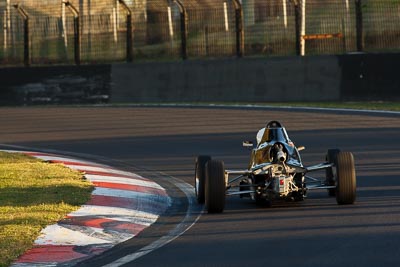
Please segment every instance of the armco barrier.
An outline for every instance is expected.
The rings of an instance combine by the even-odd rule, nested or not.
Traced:
[[[354,54],[352,55],[264,58],[251,58],[216,60],[138,63],[103,65],[41,67],[37,68],[16,68],[0,69],[0,105],[63,103],[96,103],[100,102],[123,103],[178,102],[251,102],[320,101],[400,101],[400,76],[397,72],[400,68],[400,54]]]

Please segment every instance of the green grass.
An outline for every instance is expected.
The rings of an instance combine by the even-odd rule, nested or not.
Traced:
[[[14,260],[28,249],[32,247],[34,241],[38,236],[41,230],[48,225],[52,224],[63,218],[70,212],[76,210],[90,199],[90,195],[93,188],[89,181],[84,180],[82,174],[76,171],[70,169],[60,164],[54,164],[46,163],[25,155],[16,153],[8,153],[0,151],[0,266],[7,266]]]

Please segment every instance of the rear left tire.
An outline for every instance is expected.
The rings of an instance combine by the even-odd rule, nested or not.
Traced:
[[[205,203],[208,213],[222,213],[224,209],[226,192],[225,175],[224,163],[222,161],[214,160],[209,160],[206,165],[206,172],[205,195]]]

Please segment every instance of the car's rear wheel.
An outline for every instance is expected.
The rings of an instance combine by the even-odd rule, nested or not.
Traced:
[[[337,185],[336,184],[335,180],[335,176],[333,167],[331,167],[326,169],[326,182],[325,180],[326,185],[333,186]],[[341,151],[338,149],[329,149],[326,156],[326,161],[330,163],[334,163],[335,164],[337,156],[337,154]],[[336,194],[336,189],[334,188],[330,188],[332,189],[328,189],[328,192],[329,196],[335,196]]]
[[[225,204],[226,189],[224,164],[222,161],[214,160],[209,160],[206,165],[206,172],[205,195],[205,202],[208,213],[219,213],[223,212]]]
[[[348,204],[353,204],[356,198],[356,179],[354,159],[353,154],[349,152],[341,152],[337,154],[336,163],[337,178],[336,193],[336,197],[337,203],[341,205]]]
[[[206,164],[210,159],[211,161],[211,157],[209,156],[201,155],[203,156],[199,156],[196,158],[195,167],[195,190],[197,201],[200,204],[204,204],[205,200],[205,190],[206,170]]]

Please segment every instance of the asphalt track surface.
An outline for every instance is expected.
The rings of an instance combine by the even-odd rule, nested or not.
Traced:
[[[119,167],[145,174],[149,178],[161,181],[177,178],[194,185],[194,156],[205,153],[223,161],[228,169],[246,168],[250,152],[240,146],[243,140],[254,140],[256,132],[269,120],[279,120],[285,125],[292,140],[298,145],[307,146],[302,155],[304,164],[309,165],[323,161],[328,148],[337,148],[355,153],[357,180],[357,201],[354,205],[338,206],[334,198],[330,198],[325,191],[310,192],[309,197],[302,203],[280,203],[268,208],[257,206],[249,200],[236,197],[228,198],[224,214],[203,214],[194,226],[170,243],[126,265],[131,266],[391,266],[399,266],[400,214],[400,115],[384,114],[273,109],[207,108],[108,107],[91,107],[69,108],[58,107],[54,108],[0,108],[0,143],[40,149],[50,149],[91,155],[92,159],[107,160]],[[83,264],[87,266],[102,266],[135,251],[161,237],[182,220],[188,206],[182,193],[171,191],[182,202],[167,213],[154,228],[110,251],[104,255]]]

